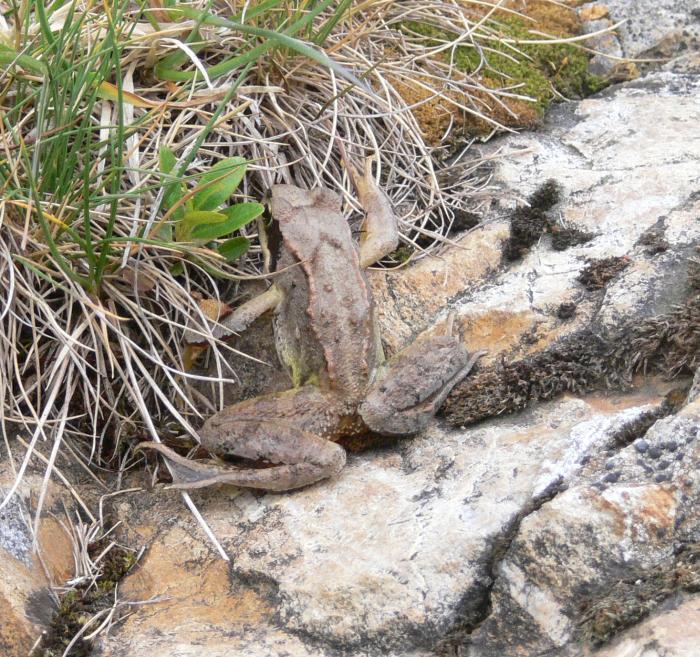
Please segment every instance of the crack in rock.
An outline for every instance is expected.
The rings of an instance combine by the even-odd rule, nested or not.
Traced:
[[[492,541],[486,563],[486,570],[488,574],[488,582],[483,591],[474,598],[474,590],[470,590],[458,609],[457,616],[461,618],[436,647],[437,657],[460,657],[462,648],[469,643],[469,637],[492,613],[492,593],[498,578],[498,570],[517,534],[524,519],[536,512],[567,488],[564,477],[560,475],[542,491],[532,498],[529,502],[504,529],[503,534]]]

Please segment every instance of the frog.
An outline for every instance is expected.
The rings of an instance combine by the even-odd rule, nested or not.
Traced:
[[[210,452],[252,462],[249,467],[218,460],[191,460],[159,442],[143,442],[138,448],[158,451],[168,464],[173,480],[171,488],[192,489],[221,484],[278,492],[299,489],[340,474],[346,463],[346,450],[338,443],[339,439],[370,433],[391,437],[411,436],[424,431],[454,386],[467,376],[484,352],[470,353],[460,339],[452,334],[451,321],[443,335],[424,335],[390,358],[385,358],[372,296],[365,270],[396,249],[399,242],[398,220],[388,198],[375,181],[368,161],[363,175],[346,163],[364,213],[359,240],[353,239],[349,223],[342,214],[342,196],[323,186],[310,191],[290,184],[272,185],[268,198],[272,230],[269,238],[274,274],[269,290],[242,304],[220,323],[219,335],[240,333],[265,312],[272,311],[276,349],[280,360],[290,374],[293,387],[230,404],[207,419],[198,432],[201,445]]]

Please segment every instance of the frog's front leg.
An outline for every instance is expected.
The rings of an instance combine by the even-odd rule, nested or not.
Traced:
[[[410,435],[424,430],[453,387],[467,375],[475,363],[485,352],[480,352],[470,355],[458,338],[450,335],[424,337],[397,354],[385,364],[379,377],[370,388],[359,408],[360,416],[370,429],[384,435]]]
[[[211,332],[214,338],[219,339],[231,336],[234,333],[240,333],[250,326],[256,319],[264,313],[277,307],[282,298],[280,291],[276,285],[272,285],[268,290],[256,296],[237,307],[226,317],[220,322],[211,322]],[[185,342],[191,344],[200,344],[206,340],[206,334],[201,331],[188,328],[184,334]]]
[[[232,313],[221,322],[222,335],[227,336],[234,332],[238,333],[244,330],[258,318],[262,314],[277,307],[282,298],[281,292],[277,286],[273,284],[267,291],[256,296],[234,309]]]
[[[345,464],[346,457],[344,449],[326,438],[334,437],[342,416],[340,405],[335,396],[322,392],[312,385],[250,399],[228,407],[207,420],[199,433],[201,444],[214,453],[233,456],[257,462],[268,462],[271,467],[241,467],[213,461],[194,461],[183,457],[164,445],[156,443],[142,443],[138,448],[149,448],[160,452],[168,462],[173,476],[173,487],[183,489],[199,488],[217,484],[229,484],[272,491],[285,491],[303,487],[339,473]]]
[[[365,213],[360,240],[359,257],[361,267],[366,268],[377,262],[397,248],[399,241],[398,220],[386,195],[376,184],[371,173],[371,159],[366,160],[364,173],[362,177],[345,157],[346,166],[358,194],[359,199]]]

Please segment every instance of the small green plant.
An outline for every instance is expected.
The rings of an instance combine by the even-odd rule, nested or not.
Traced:
[[[261,215],[264,210],[263,204],[252,202],[243,202],[221,208],[238,188],[246,172],[247,161],[240,157],[231,157],[218,162],[202,175],[196,188],[190,192],[182,179],[172,174],[177,163],[174,153],[167,146],[160,149],[160,170],[165,183],[163,203],[174,223],[174,237],[177,242],[196,242],[207,243],[232,234]],[[245,236],[235,236],[216,246],[216,251],[229,262],[235,261],[249,249],[251,243]],[[168,226],[159,236],[169,241],[173,238]]]

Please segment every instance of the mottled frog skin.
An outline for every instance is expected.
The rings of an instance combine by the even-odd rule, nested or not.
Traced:
[[[299,488],[340,473],[345,463],[345,451],[333,440],[369,431],[385,435],[411,435],[424,429],[454,385],[467,375],[480,353],[471,357],[459,340],[452,335],[432,336],[420,339],[385,363],[364,269],[395,249],[398,243],[397,220],[385,195],[376,187],[368,169],[363,178],[351,171],[359,196],[366,213],[359,245],[352,239],[350,228],[341,213],[341,197],[327,189],[306,190],[286,184],[272,187],[270,207],[277,235],[274,257],[275,281],[267,292],[237,308],[223,323],[229,333],[244,330],[258,315],[273,308],[275,339],[280,360],[289,370],[294,387],[286,391],[264,395],[228,406],[207,420],[199,433],[201,444],[212,452],[270,463],[266,468],[237,467],[219,462],[189,460],[157,442],[142,444],[163,454],[173,474],[173,487],[194,488],[223,483],[277,491]]]

